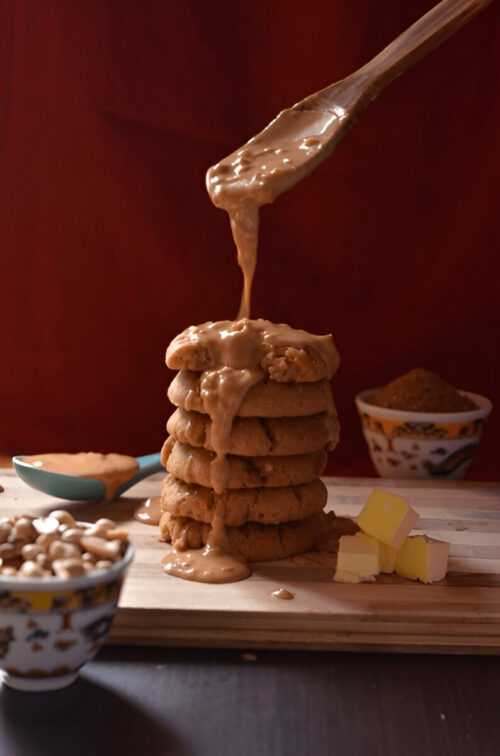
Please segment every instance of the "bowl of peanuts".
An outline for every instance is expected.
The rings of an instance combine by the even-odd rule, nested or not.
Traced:
[[[0,519],[0,674],[4,684],[22,691],[47,691],[66,687],[77,678],[80,668],[95,656],[105,641],[115,613],[125,573],[134,556],[134,550],[128,539],[128,534],[111,520],[103,518],[94,523],[76,521],[66,510],[55,510],[46,516],[40,517],[25,515]]]

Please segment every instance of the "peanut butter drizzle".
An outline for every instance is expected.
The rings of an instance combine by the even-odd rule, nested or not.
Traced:
[[[205,410],[212,420],[212,441],[215,451],[215,459],[211,462],[210,471],[210,478],[211,486],[216,493],[222,493],[227,487],[229,472],[229,464],[227,457],[233,421],[245,396],[249,389],[263,378],[262,370],[256,369],[236,369],[225,366],[218,369],[206,371],[202,374],[200,382],[200,394]]]
[[[120,485],[130,479],[139,467],[137,460],[131,456],[112,453],[106,454],[91,452],[81,452],[76,454],[62,453],[53,453],[24,456],[23,461],[41,469],[56,473],[100,480],[105,485],[105,500],[112,499]]]
[[[198,345],[207,354],[207,364],[213,365],[218,370],[227,367],[237,369],[258,370],[268,354],[270,348],[280,348],[306,352],[310,350],[316,352],[325,364],[325,371],[329,377],[339,365],[336,350],[332,348],[332,340],[330,335],[315,335],[299,329],[295,329],[285,324],[276,324],[266,320],[242,318],[236,321],[227,320],[207,323],[189,327],[175,338],[167,351],[167,365],[172,351],[181,351],[184,346],[187,350],[192,345]],[[295,353],[294,357],[299,360],[299,355]],[[260,376],[264,379],[264,371]]]
[[[295,598],[295,595],[287,589],[282,587],[276,590],[271,593],[272,596],[278,599],[286,600],[290,600]]]
[[[149,498],[139,507],[134,512],[134,517],[136,520],[145,524],[155,526],[159,525],[161,514],[161,498],[158,496]]]
[[[225,529],[224,514],[224,505],[219,501],[213,516],[212,525],[206,546],[202,549],[195,549],[187,551],[182,550],[182,536],[174,545],[174,549],[164,557],[161,563],[163,569],[167,574],[196,582],[217,583],[226,583],[240,581],[250,576],[251,568],[244,558],[232,552],[228,543]]]
[[[310,172],[326,155],[325,147],[339,127],[346,114],[342,107],[337,107],[332,111],[319,111],[300,110],[295,107],[281,112],[260,134],[252,138],[242,147],[209,169],[206,178],[207,190],[214,204],[228,212],[233,236],[237,248],[238,262],[245,278],[238,318],[250,317],[250,305],[251,289],[256,266],[260,207],[273,202],[277,196],[291,187]]]

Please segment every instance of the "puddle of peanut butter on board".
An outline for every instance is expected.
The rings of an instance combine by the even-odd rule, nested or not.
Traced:
[[[227,537],[225,532],[224,511],[220,502],[216,507],[209,536],[206,545],[203,549],[181,550],[174,549],[162,559],[162,567],[167,574],[198,582],[217,583],[226,583],[240,581],[250,576],[252,571],[247,561],[239,555],[232,552],[227,541]]]
[[[287,589],[282,587],[270,593],[275,598],[283,600],[291,600],[295,598],[295,595]]]
[[[91,452],[80,452],[75,454],[65,453],[49,453],[23,456],[23,461],[37,468],[56,473],[100,480],[105,485],[105,500],[112,499],[120,485],[128,480],[137,470],[139,466],[137,461],[134,457],[114,453],[106,454]]]
[[[134,518],[138,521],[144,524],[155,526],[159,525],[161,514],[161,500],[160,496],[148,498],[142,505],[135,509],[134,514]]]

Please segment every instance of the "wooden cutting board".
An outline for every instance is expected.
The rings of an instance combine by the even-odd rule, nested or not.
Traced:
[[[156,529],[133,520],[133,509],[145,498],[158,493],[163,475],[155,476],[137,485],[128,497],[112,503],[64,503],[26,487],[11,470],[3,470],[0,475],[5,491],[0,494],[0,514],[44,512],[65,506],[77,519],[94,520],[106,515],[128,526],[137,554],[126,582],[109,639],[110,643],[258,648],[324,649],[362,651],[465,653],[500,653],[500,484],[462,483],[335,478],[326,479],[329,491],[329,505],[338,515],[357,516],[373,487],[382,486],[405,497],[420,515],[417,531],[451,542],[448,579],[436,585],[421,585],[395,575],[380,575],[376,583],[353,585],[333,583],[334,554],[328,567],[314,562],[297,564],[294,560],[257,564],[250,580],[224,585],[207,585],[180,580],[163,574],[158,564],[167,546],[156,541]],[[270,594],[281,586],[295,593],[293,601],[278,600]]]

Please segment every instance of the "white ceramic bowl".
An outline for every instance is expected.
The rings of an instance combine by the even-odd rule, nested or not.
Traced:
[[[114,616],[125,572],[134,557],[134,547],[129,543],[124,557],[107,570],[100,570],[69,579],[55,577],[34,579],[0,576],[0,666],[3,682],[9,686],[23,691],[46,691],[65,687],[75,680],[81,667],[95,656],[105,641]]]
[[[483,426],[492,408],[491,400],[470,392],[460,391],[462,395],[467,396],[477,404],[478,409],[462,412],[429,413],[387,409],[370,404],[369,400],[379,390],[375,388],[362,392],[356,396],[355,401],[361,421],[363,433],[374,465],[381,477],[394,478],[462,479],[471,462],[480,440]]]

